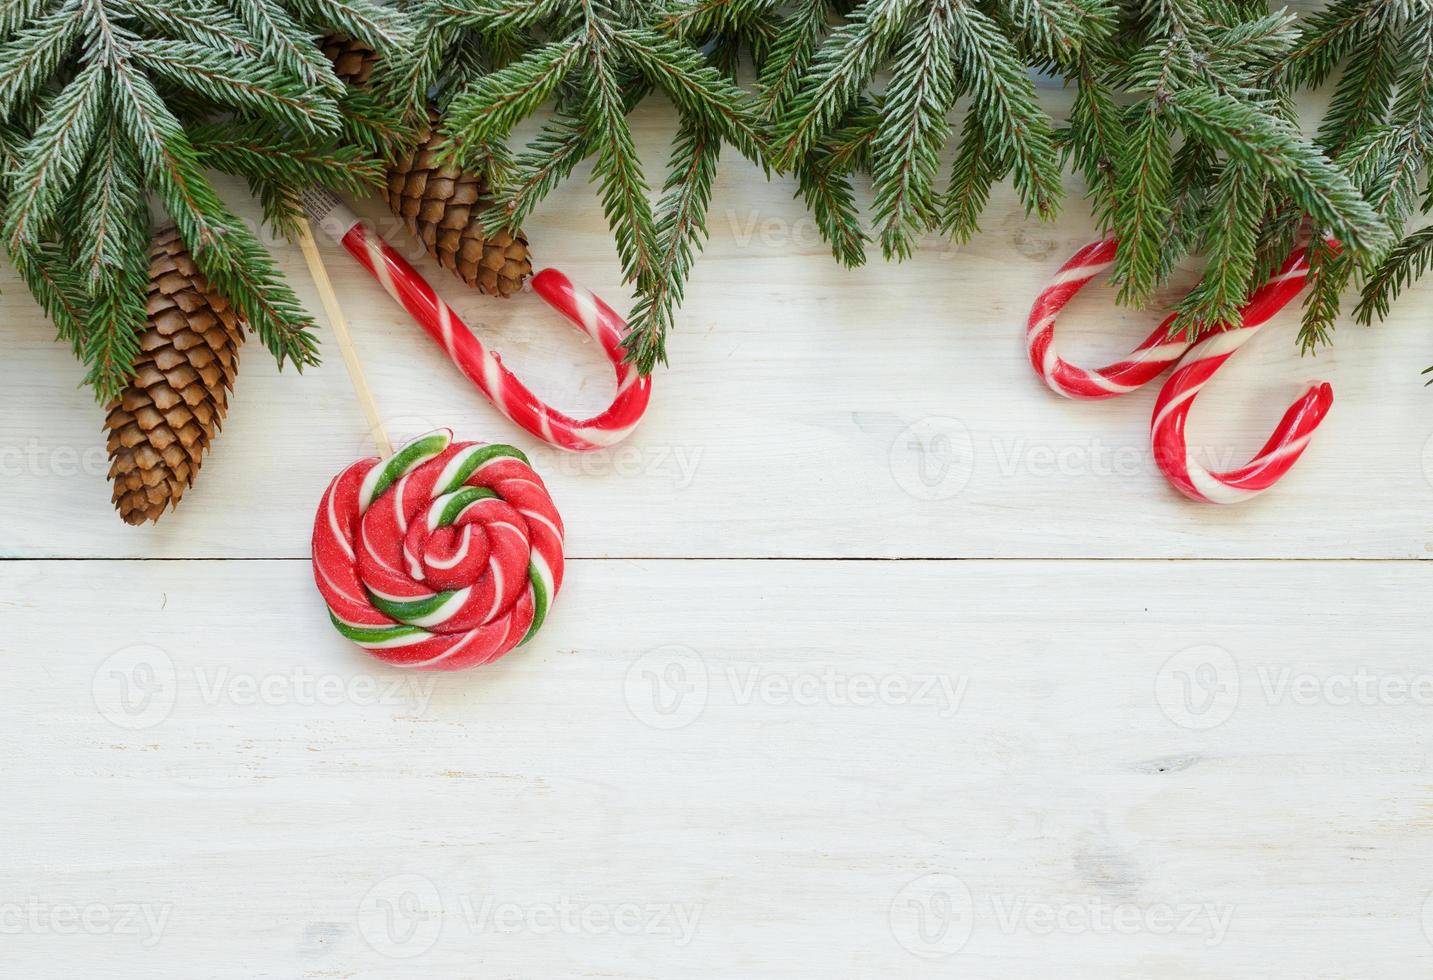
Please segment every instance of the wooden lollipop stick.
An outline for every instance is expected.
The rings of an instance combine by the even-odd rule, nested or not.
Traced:
[[[307,220],[298,224],[298,240],[342,355],[356,395],[367,420],[379,453],[386,458],[393,454],[393,448],[352,339],[346,320]]]

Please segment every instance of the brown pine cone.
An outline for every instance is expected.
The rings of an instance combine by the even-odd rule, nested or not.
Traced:
[[[133,525],[158,520],[168,508],[176,506],[194,479],[227,411],[227,399],[236,375],[238,350],[245,337],[241,319],[223,298],[210,292],[175,227],[158,232],[151,247],[147,327],[141,334],[132,382],[109,407],[106,423],[114,506],[126,522]]]
[[[335,34],[324,38],[321,43],[321,49],[324,54],[333,64],[335,74],[345,83],[360,87],[367,84],[379,57],[372,47],[362,41]]]
[[[422,241],[430,255],[481,293],[506,297],[520,290],[525,279],[533,273],[528,241],[520,231],[516,236],[504,231],[488,236],[477,217],[489,198],[484,177],[438,161],[437,115],[430,110],[430,130],[418,148],[388,169],[388,207],[403,220],[409,232]]]
[[[488,202],[488,186],[480,175],[437,162],[437,114],[430,109],[429,128],[416,150],[388,168],[387,200],[391,210],[402,219],[410,234],[422,241],[428,253],[469,285],[486,294],[507,297],[520,290],[524,280],[532,274],[532,263],[526,235],[503,232],[488,236],[476,216]],[[368,44],[335,34],[324,38],[321,49],[333,63],[337,75],[347,83],[361,87],[369,81],[379,57]]]

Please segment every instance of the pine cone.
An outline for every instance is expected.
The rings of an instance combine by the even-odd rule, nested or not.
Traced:
[[[140,352],[135,361],[132,382],[109,407],[106,424],[114,505],[126,522],[133,525],[159,520],[167,508],[176,506],[195,477],[227,411],[227,399],[236,375],[238,350],[244,339],[242,321],[226,301],[208,290],[177,230],[171,227],[157,233],[151,248],[147,328],[140,334]]]
[[[361,87],[368,83],[379,57],[372,47],[359,40],[335,34],[324,38],[321,43],[321,50],[332,63],[336,74],[341,80],[348,84]]]
[[[437,115],[430,110],[430,130],[418,148],[388,169],[388,205],[403,220],[410,233],[422,240],[429,254],[481,293],[506,297],[518,291],[533,269],[527,239],[520,231],[516,236],[504,231],[487,236],[477,216],[488,202],[488,188],[482,176],[437,161]]]
[[[518,291],[533,271],[528,241],[520,231],[516,236],[504,231],[490,236],[485,233],[476,215],[488,204],[488,187],[482,176],[437,162],[437,113],[429,109],[429,128],[416,150],[388,168],[387,200],[391,210],[404,221],[409,233],[421,240],[432,257],[482,293],[507,297]],[[332,34],[323,40],[322,49],[333,63],[339,78],[358,87],[368,83],[379,56],[365,43]]]

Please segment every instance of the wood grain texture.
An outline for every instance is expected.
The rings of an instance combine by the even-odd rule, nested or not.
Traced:
[[[437,677],[396,672],[365,659],[328,629],[304,562],[257,562],[106,562],[11,562],[0,567],[8,705],[0,720],[7,761],[0,803],[0,911],[7,976],[72,977],[103,961],[106,977],[381,978],[413,968],[430,977],[1049,977],[1226,977],[1230,976],[1409,977],[1433,967],[1430,843],[1430,566],[1420,563],[578,561],[540,641],[484,670]],[[67,907],[146,908],[158,932],[15,927],[22,902],[46,915]]]

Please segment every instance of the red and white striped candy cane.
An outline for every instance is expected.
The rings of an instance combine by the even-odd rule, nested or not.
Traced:
[[[1330,384],[1317,381],[1289,408],[1260,452],[1247,465],[1222,473],[1211,472],[1194,459],[1187,445],[1185,429],[1188,414],[1201,388],[1224,362],[1303,289],[1309,270],[1306,248],[1300,248],[1291,254],[1277,274],[1252,294],[1242,311],[1242,327],[1206,334],[1190,349],[1162,389],[1155,404],[1151,425],[1151,440],[1157,464],[1172,484],[1189,498],[1206,502],[1228,504],[1246,500],[1268,489],[1295,464],[1334,400]]]
[[[458,367],[506,417],[545,442],[566,450],[587,451],[613,446],[629,435],[640,421],[650,400],[651,380],[624,360],[623,340],[627,326],[619,315],[593,294],[554,269],[542,270],[530,280],[536,293],[601,346],[616,372],[617,392],[606,410],[587,420],[574,419],[544,403],[501,363],[500,355],[488,349],[431,286],[405,259],[329,192],[315,188],[303,194],[303,204],[312,222],[353,255],[443,348]]]
[[[1190,346],[1190,341],[1170,338],[1168,332],[1175,315],[1168,316],[1127,358],[1097,370],[1077,367],[1064,360],[1056,351],[1054,331],[1056,318],[1073,296],[1113,264],[1116,251],[1116,240],[1105,239],[1083,246],[1065,263],[1035,300],[1027,322],[1027,349],[1032,366],[1051,390],[1066,397],[1077,399],[1103,399],[1125,394],[1150,382],[1181,357]]]

